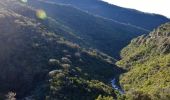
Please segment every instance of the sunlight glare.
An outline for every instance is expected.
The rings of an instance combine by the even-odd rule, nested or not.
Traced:
[[[46,12],[44,10],[40,9],[36,11],[36,14],[37,18],[42,19],[43,20],[47,18]]]

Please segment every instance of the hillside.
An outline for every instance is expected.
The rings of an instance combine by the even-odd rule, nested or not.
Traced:
[[[142,28],[112,20],[90,13],[85,10],[72,5],[68,5],[65,0],[62,1],[62,4],[41,0],[0,0],[0,72],[0,100],[79,100],[159,100],[168,100],[170,97],[170,44],[170,22],[162,25],[148,34],[147,35],[148,30]],[[159,16],[158,20],[153,18],[149,23],[151,27],[149,27],[145,24],[141,24],[145,26],[145,27],[152,28],[167,20]],[[101,3],[100,6],[108,6],[108,4],[100,1],[92,0],[86,0],[86,5],[89,4],[89,10],[92,7],[90,3],[94,5]],[[121,51],[121,60],[118,61],[114,58],[119,58],[119,53],[122,48],[129,43],[132,38],[137,37],[131,41],[131,43]],[[73,3],[79,5],[85,2],[85,0],[81,2],[75,0]],[[150,24],[153,20],[156,23]],[[110,5],[111,9],[115,5]],[[147,33],[145,35],[139,36],[139,35]],[[70,4],[74,0],[70,0]],[[151,19],[147,17],[146,20]],[[139,22],[143,20],[138,19]],[[148,13],[146,16],[150,16]]]
[[[144,35],[132,40],[130,44],[125,48],[123,49],[121,53],[122,58],[123,59],[116,63],[122,67],[128,70],[120,79],[121,84],[124,88],[127,93],[128,97],[134,100],[169,100],[170,96],[170,23],[166,23],[155,29],[148,35]]]
[[[45,23],[47,27],[51,27],[52,25],[52,30],[56,30],[58,29],[63,30],[63,26],[61,29],[61,25],[64,26],[65,30],[67,30],[72,33],[73,36],[69,37],[71,41],[73,41],[83,46],[94,48],[95,48],[116,58],[119,58],[119,52],[122,48],[128,44],[131,39],[142,34],[148,33],[147,32],[147,30],[142,29],[123,24],[110,20],[102,18],[92,15],[74,7],[68,5],[64,5],[52,3],[45,1],[34,0],[30,0],[27,5],[37,9],[44,9],[50,19],[50,22],[49,20]],[[79,37],[80,40],[76,41],[75,36]],[[55,23],[57,22],[58,23],[56,27],[55,26],[54,21]],[[67,35],[64,35],[64,37],[68,37]],[[16,10],[19,12],[21,9]],[[25,15],[29,13],[24,14]],[[83,43],[81,42],[84,41]]]
[[[69,41],[57,33],[52,32],[43,24],[44,20],[36,20],[27,16],[24,16],[16,12],[18,6],[28,13],[30,13],[26,11],[32,11],[30,14],[34,12],[33,17],[37,10],[24,10],[26,5],[14,0],[9,0],[0,2],[0,48],[0,71],[1,69],[0,78],[0,99],[5,100],[5,97],[9,99],[14,96],[19,100],[25,99],[38,100],[88,100],[92,100],[96,99],[99,95],[105,96],[109,98],[119,98],[119,93],[112,88],[110,82],[112,78],[118,76],[123,70],[114,65],[115,61],[113,58],[101,52],[97,51],[93,49],[87,49]],[[86,96],[86,98],[83,97]]]
[[[69,4],[81,9],[90,13],[96,15],[106,18],[114,20],[120,22],[133,25],[134,26],[140,27],[148,30],[152,30],[154,28],[158,27],[159,25],[164,23],[170,21],[169,19],[163,16],[154,14],[150,14],[137,11],[132,9],[128,9],[109,4],[100,0],[49,0],[52,2],[67,4]]]

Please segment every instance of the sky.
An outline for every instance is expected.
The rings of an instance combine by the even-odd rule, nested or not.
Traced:
[[[102,0],[107,2],[109,3],[123,7],[130,8],[145,12],[152,13],[160,14],[165,16],[169,18],[170,18],[170,0]]]

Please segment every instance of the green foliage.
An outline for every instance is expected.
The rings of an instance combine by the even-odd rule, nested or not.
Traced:
[[[99,95],[96,100],[114,100],[113,97],[107,96],[103,96]]]
[[[141,36],[136,39],[133,40],[126,48],[122,50],[122,60],[120,60],[117,64],[122,67],[127,69],[127,73],[121,76],[121,78],[120,82],[123,87],[125,91],[127,91],[126,97],[130,99],[131,100],[168,100],[169,96],[170,96],[169,92],[170,88],[170,60],[170,53],[169,49],[170,43],[170,37],[166,34],[170,33],[170,24],[168,23],[167,23],[150,33],[150,35],[146,36]]]
[[[121,69],[114,65],[115,60],[111,57],[97,50],[84,48],[75,43],[71,42],[67,39],[61,35],[64,31],[54,32],[47,28],[42,22],[46,20],[35,20],[32,16],[35,13],[33,9],[25,5],[22,5],[14,0],[9,0],[7,1],[0,2],[0,8],[2,7],[4,9],[0,9],[0,13],[6,17],[0,17],[0,22],[2,25],[0,29],[0,47],[4,47],[0,49],[0,69],[2,69],[0,76],[0,98],[4,99],[6,93],[12,90],[17,93],[16,94],[17,99],[27,99],[29,98],[39,100],[44,100],[45,98],[51,100],[55,100],[58,98],[61,100],[77,100],[75,99],[81,100],[81,98],[87,100],[94,100],[100,94],[110,96],[116,98],[118,94],[110,85],[110,81],[112,77],[116,76],[121,73]],[[17,10],[12,7],[21,7],[21,8]],[[19,11],[22,7],[22,12]]]
[[[133,91],[132,93],[132,91],[126,94],[126,99],[129,100],[151,100],[151,99],[150,95],[144,93],[139,91]]]
[[[69,71],[70,72],[59,71],[61,72],[57,73],[53,76],[52,75],[52,79],[50,79],[50,84],[49,86],[50,90],[47,96],[49,100],[61,99],[66,100],[94,100],[99,94],[111,96],[108,98],[112,98],[111,100],[114,98],[112,97],[116,98],[117,97],[117,93],[111,87],[104,83],[100,81],[96,80],[88,80],[84,78],[80,78],[82,77],[81,75],[77,76],[73,76],[73,72]]]
[[[37,8],[41,8],[45,10],[50,18],[48,21],[51,25],[45,23],[48,27],[49,28],[58,33],[60,33],[59,30],[65,31],[64,34],[60,34],[71,41],[73,41],[77,43],[82,46],[89,48],[90,47],[95,48],[107,54],[112,55],[114,56],[112,57],[117,57],[119,56],[119,52],[132,38],[137,36],[141,34],[142,33],[146,33],[147,31],[140,28],[133,27],[130,25],[126,25],[113,21],[103,18],[96,16],[94,16],[81,10],[68,5],[64,5],[51,2],[51,3],[44,1],[42,1],[32,0],[30,4],[32,7]],[[93,55],[95,55],[95,52],[92,52]],[[83,2],[85,1],[81,1],[79,2]]]

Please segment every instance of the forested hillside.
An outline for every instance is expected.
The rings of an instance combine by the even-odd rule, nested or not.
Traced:
[[[170,22],[162,25],[148,34],[148,31],[158,25],[169,20],[162,16],[146,14],[132,10],[122,8],[99,1],[93,0],[83,0],[85,1],[71,0],[66,2],[66,0],[61,1],[55,0],[56,2],[50,2],[46,0],[0,0],[0,81],[0,100],[115,100],[169,100],[170,96],[170,67]],[[121,18],[125,20],[114,19],[110,18],[116,15],[108,15],[114,8],[116,13],[121,13],[116,18]],[[121,52],[121,61],[116,61],[119,59],[120,49],[125,48]],[[124,48],[134,36],[135,37],[128,46]],[[123,13],[127,16],[127,19],[121,17]],[[135,24],[131,19],[134,19]],[[97,10],[102,12],[96,12]],[[146,24],[147,20],[149,24]],[[145,23],[137,24],[141,22]]]
[[[77,8],[67,5],[58,4],[54,3],[51,3],[47,1],[31,0],[28,3],[28,5],[38,9],[40,8],[45,10],[49,18],[53,19],[53,22],[46,24],[48,25],[54,23],[54,21],[58,22],[60,26],[62,25],[66,27],[68,31],[73,33],[75,37],[76,36],[79,37],[82,41],[86,41],[83,43],[79,41],[78,43],[83,46],[95,48],[99,50],[112,56],[113,57],[118,58],[119,56],[119,52],[122,48],[128,44],[131,39],[142,34],[148,33],[147,32],[147,30],[142,29],[123,24],[110,20],[98,17],[91,14],[85,12]],[[53,26],[53,29],[58,29],[58,25],[57,27]],[[75,41],[75,38],[69,40],[74,41]],[[84,44],[85,42],[86,44],[86,45]]]
[[[42,24],[44,20],[39,20],[37,17],[37,20],[27,17],[15,12],[15,8],[11,9],[12,5],[9,8],[9,3],[19,6],[24,9],[26,5],[14,0],[8,0],[0,3],[0,54],[0,71],[1,69],[0,78],[0,99],[2,100],[14,98],[20,99],[43,100],[81,100],[92,100],[96,99],[99,95],[104,96],[111,98],[119,98],[119,93],[112,88],[110,82],[112,78],[120,74],[122,70],[114,65],[115,60],[111,57],[105,54],[100,52],[93,49],[88,49],[80,47],[80,46],[65,39],[60,34],[49,31],[46,26]]]
[[[120,81],[122,86],[123,86],[125,91],[127,91],[128,98],[131,100],[169,100],[170,96],[170,23],[166,23],[154,30],[148,35],[144,35],[132,40],[132,41],[127,47],[122,50],[121,54],[122,60],[120,60],[117,64],[122,67],[126,69],[127,69],[127,73],[126,73],[122,76]]]
[[[166,23],[164,22],[170,21],[169,19],[163,16],[154,14],[145,13],[137,11],[138,10],[124,8],[116,6],[117,5],[112,5],[102,1],[103,0],[49,0],[52,2],[60,3],[64,4],[68,4],[74,6],[90,13],[96,15],[113,20],[127,24],[138,27],[143,28],[149,30],[153,30],[151,29],[155,28],[161,24]],[[43,0],[41,1],[45,1],[47,0]]]

